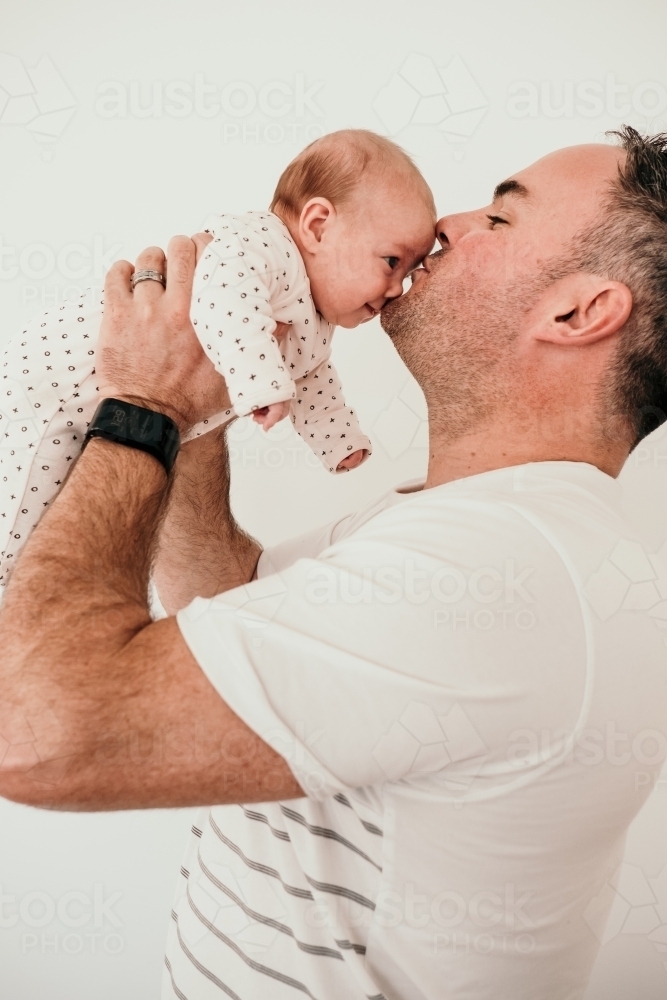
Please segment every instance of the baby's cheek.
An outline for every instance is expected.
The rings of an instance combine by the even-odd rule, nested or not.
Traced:
[[[346,269],[345,279],[338,283],[337,298],[347,313],[357,310],[366,302],[375,298],[382,294],[377,278],[372,273],[372,269],[368,262],[359,261],[354,267],[350,266]]]

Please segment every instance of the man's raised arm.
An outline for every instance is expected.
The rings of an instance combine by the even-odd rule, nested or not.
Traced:
[[[225,427],[219,427],[184,445],[175,464],[173,485],[166,514],[161,528],[153,576],[162,605],[169,614],[173,614],[190,603],[196,596],[209,597],[246,583],[252,579],[261,550],[260,545],[242,530],[235,521],[230,506],[230,474]]]
[[[227,424],[184,444],[176,462],[170,499],[160,533],[153,575],[162,605],[169,614],[173,614],[190,603],[197,596],[212,596],[248,582],[252,579],[261,550],[259,544],[244,532],[235,521],[230,507],[230,473],[226,436]],[[210,240],[210,235],[198,234],[192,239],[200,254]],[[274,335],[280,338],[289,327],[279,323]],[[219,403],[220,411],[230,406],[228,396],[224,389],[225,396]]]
[[[78,460],[62,490],[27,543],[10,580],[0,614],[0,736],[0,795],[30,804],[75,809],[104,809],[186,805],[288,798],[303,794],[284,760],[234,714],[205,677],[183,639],[174,618],[151,623],[147,605],[149,574],[160,523],[165,513],[171,480],[156,457],[111,441],[93,439]],[[178,237],[170,243],[167,288],[148,280],[130,292],[131,264],[117,262],[107,276],[105,313],[98,351],[101,395],[122,399],[171,416],[182,433],[220,410],[220,380],[189,326],[189,307],[195,248],[190,240]],[[140,256],[137,268],[164,271],[164,254],[154,247]],[[250,541],[238,561],[238,572],[247,576],[257,552]],[[148,747],[139,764],[130,746]]]

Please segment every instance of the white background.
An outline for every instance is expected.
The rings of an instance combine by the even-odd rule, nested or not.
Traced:
[[[15,1],[3,9],[2,52],[17,57],[29,72],[47,55],[67,88],[49,87],[34,96],[45,112],[71,105],[69,121],[27,121],[26,105],[14,105],[15,125],[0,116],[1,171],[0,345],[21,328],[22,321],[89,284],[102,284],[104,258],[133,257],[143,246],[197,230],[208,212],[266,207],[281,169],[311,137],[349,125],[389,132],[413,154],[431,184],[441,214],[486,204],[495,183],[557,146],[603,140],[604,131],[625,120],[654,131],[665,127],[667,8],[661,0],[561,0],[557,3],[422,0],[417,6],[390,0],[209,0],[101,3],[97,0]],[[186,811],[83,816],[45,814],[4,803],[0,805],[0,994],[4,1000],[74,1000],[157,997],[172,887],[192,815]],[[239,519],[267,544],[351,510],[392,484],[419,476],[426,464],[422,399],[376,322],[356,331],[338,331],[334,352],[348,397],[376,442],[372,461],[350,476],[331,478],[289,432],[277,427],[268,441],[246,421],[234,430],[234,502]],[[647,888],[667,864],[667,784],[657,787],[630,833],[627,858],[634,916],[602,948],[586,1000],[656,1000],[667,993],[667,957],[647,935],[657,919],[667,925],[667,895]],[[373,104],[413,53],[446,70],[457,56],[473,80],[485,112],[458,143],[434,124],[406,124],[381,118]],[[658,432],[630,459],[622,477],[630,517],[649,526],[656,551],[667,537],[667,433]],[[55,918],[36,928],[45,906],[77,891],[92,899],[95,884],[110,906],[97,922],[81,900],[71,902],[70,914],[84,914],[76,929]],[[166,100],[151,109],[151,91],[180,81],[193,88],[197,73],[211,89],[198,109]],[[537,84],[538,103],[525,114],[511,102],[515,86]],[[128,98],[125,115],[99,102],[112,91]],[[567,88],[600,95],[597,105],[578,98],[568,107]],[[268,111],[249,104],[272,82]],[[448,94],[452,104],[471,102],[461,88]],[[25,916],[10,926],[22,899]],[[221,107],[225,86],[232,97]]]

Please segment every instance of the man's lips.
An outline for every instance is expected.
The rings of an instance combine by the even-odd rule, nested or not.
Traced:
[[[420,266],[414,269],[410,275],[412,285],[417,281],[422,280],[424,273],[429,274],[431,273],[431,258],[426,256]]]

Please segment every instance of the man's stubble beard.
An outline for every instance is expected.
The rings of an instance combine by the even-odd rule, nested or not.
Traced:
[[[520,316],[525,310],[527,298],[510,285],[492,289],[488,295],[475,289],[475,275],[470,275],[465,288],[455,288],[456,282],[447,280],[446,257],[439,259],[428,276],[424,278],[407,294],[389,303],[382,311],[381,322],[403,362],[421,387],[427,401],[430,434],[452,441],[491,421],[499,406],[508,401],[513,380],[513,346],[517,339]]]

